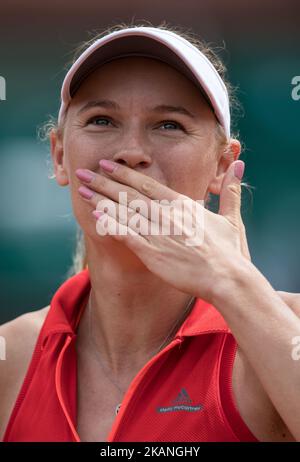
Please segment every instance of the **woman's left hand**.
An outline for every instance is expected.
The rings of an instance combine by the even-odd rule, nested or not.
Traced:
[[[90,181],[83,180],[83,175],[77,170],[77,176],[93,193],[92,198],[85,197],[98,212],[93,214],[99,216],[97,223],[97,232],[102,235],[109,234],[115,239],[122,242],[137,255],[149,270],[179,290],[210,301],[213,297],[213,288],[227,276],[237,263],[250,260],[245,230],[240,211],[241,203],[241,177],[243,173],[244,163],[239,160],[232,163],[225,174],[220,194],[220,203],[218,215],[210,211],[197,201],[178,193],[153,179],[124,165],[101,160],[100,165],[108,176],[106,176],[87,171],[93,175]],[[161,234],[162,216],[168,216],[171,223],[169,234]],[[108,213],[101,213],[108,204],[107,199],[115,206],[116,213],[112,213],[113,208],[108,206]],[[176,201],[171,213],[170,207],[159,202],[164,201]],[[151,235],[151,224],[157,230],[159,234]],[[174,234],[174,224],[181,234]],[[138,205],[140,214],[135,211]],[[122,191],[124,197],[119,196]],[[146,228],[148,233],[143,232]]]

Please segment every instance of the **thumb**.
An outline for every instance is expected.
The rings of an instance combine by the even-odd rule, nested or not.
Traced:
[[[234,226],[238,227],[241,219],[240,207],[241,209],[241,180],[244,173],[245,164],[242,160],[237,160],[231,164],[226,173],[223,179],[223,182],[221,187],[219,203],[219,214],[227,218]]]

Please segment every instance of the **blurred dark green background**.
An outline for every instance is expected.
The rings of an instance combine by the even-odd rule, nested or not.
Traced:
[[[88,31],[97,30],[122,21],[149,20],[156,26],[162,21],[192,29],[202,38],[216,46],[226,48],[220,53],[228,67],[230,80],[239,88],[238,95],[244,108],[244,114],[237,126],[245,148],[242,158],[246,163],[245,180],[255,187],[252,201],[248,192],[244,193],[243,215],[246,224],[253,261],[277,290],[300,291],[299,261],[300,257],[299,233],[300,167],[300,101],[294,101],[291,96],[293,76],[300,75],[300,4],[296,1],[221,1],[167,0],[163,2],[157,0],[124,2],[113,0],[106,2],[87,0],[83,2],[54,0],[49,2],[7,0],[0,5],[0,75],[6,78],[6,101],[0,101],[0,192],[1,196],[0,247],[1,306],[0,323],[26,311],[38,309],[48,304],[54,292],[64,279],[71,262],[76,230],[72,214],[68,189],[57,186],[55,180],[47,179],[50,171],[48,147],[37,140],[36,129],[51,114],[56,115],[59,105],[59,91],[65,72],[65,67],[78,43],[89,38]]]

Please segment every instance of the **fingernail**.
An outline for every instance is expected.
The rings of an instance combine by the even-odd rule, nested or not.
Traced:
[[[106,171],[111,173],[112,172],[117,168],[118,164],[112,161],[104,159],[103,159],[99,161],[100,166]]]
[[[240,160],[236,162],[234,168],[234,174],[240,181],[243,177],[245,167],[245,163],[242,161]]]
[[[94,194],[94,192],[88,188],[84,186],[80,186],[78,189],[79,193],[85,198],[87,199],[91,199]]]
[[[92,212],[92,213],[96,219],[98,219],[104,215],[105,213],[101,211],[95,210],[93,211]]]
[[[93,173],[85,169],[77,169],[75,172],[77,176],[80,180],[82,180],[86,182],[91,182],[93,178]]]

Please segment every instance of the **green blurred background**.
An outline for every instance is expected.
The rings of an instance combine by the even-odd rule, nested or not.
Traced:
[[[299,234],[300,215],[299,210],[300,191],[299,182],[300,160],[300,101],[294,101],[291,96],[293,76],[300,75],[300,34],[299,29],[300,3],[296,1],[244,1],[232,0],[214,1],[174,0],[129,1],[112,0],[105,2],[92,0],[60,2],[56,0],[49,2],[7,0],[0,5],[0,75],[6,79],[6,101],[0,101],[0,192],[1,202],[0,241],[1,323],[27,311],[36,310],[49,304],[52,295],[65,278],[70,265],[75,243],[76,228],[72,213],[68,188],[60,188],[54,180],[47,179],[50,171],[48,146],[37,141],[36,129],[50,114],[57,115],[59,104],[59,92],[66,68],[72,57],[72,52],[79,43],[89,38],[88,31],[95,31],[122,21],[147,20],[158,26],[163,20],[170,24],[192,29],[202,38],[218,47],[226,46],[220,53],[228,67],[230,81],[239,88],[238,96],[245,110],[236,127],[245,146],[242,158],[246,163],[245,180],[254,187],[252,200],[249,193],[244,192],[243,214],[253,261],[277,290],[300,291],[299,261],[300,257]]]

